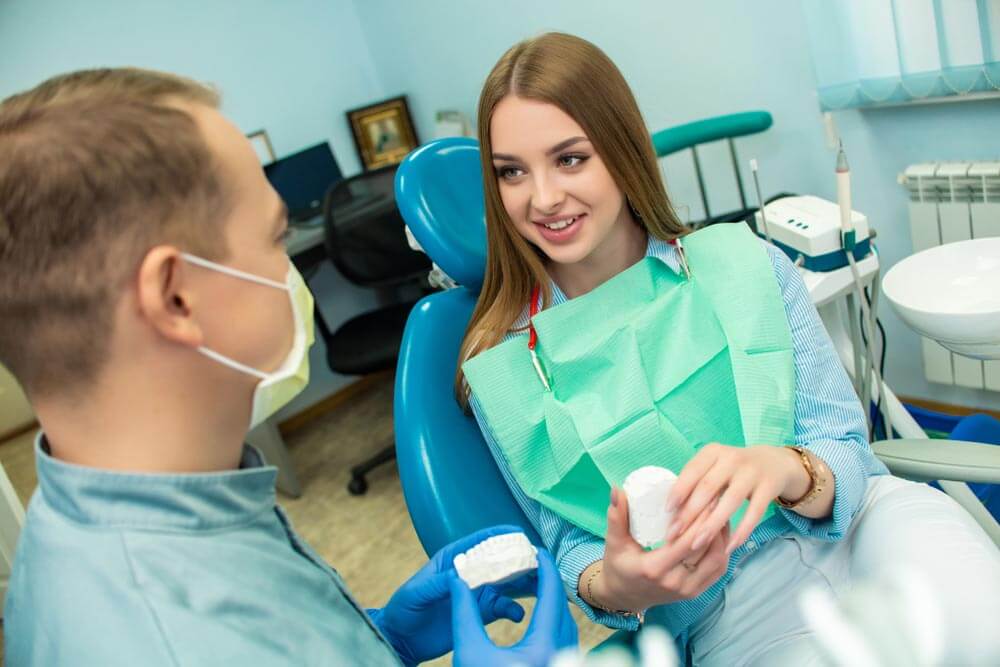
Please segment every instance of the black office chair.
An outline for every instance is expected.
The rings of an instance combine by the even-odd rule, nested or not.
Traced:
[[[347,280],[359,286],[381,289],[387,288],[420,287],[420,297],[427,291],[425,279],[432,265],[424,254],[413,251],[407,244],[403,221],[395,205],[394,188],[395,167],[362,174],[336,183],[326,194],[323,210],[326,252],[333,264]],[[383,371],[395,370],[403,331],[410,311],[417,300],[404,300],[363,313],[342,324],[335,332],[331,332],[320,311],[316,310],[316,324],[327,346],[327,362],[332,371],[346,375],[366,375]],[[395,458],[394,442],[390,441],[377,454],[353,467],[348,489],[354,495],[364,494],[369,487],[365,475],[374,468]]]

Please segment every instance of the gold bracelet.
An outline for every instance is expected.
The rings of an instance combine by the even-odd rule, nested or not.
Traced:
[[[592,571],[585,584],[587,593],[586,600],[590,605],[602,611],[619,615],[636,617],[641,625],[644,621],[644,612],[640,611],[639,612],[628,610],[613,610],[606,607],[599,603],[592,592],[592,583],[596,577],[602,573],[603,569],[602,561],[597,561],[595,566]]]
[[[795,509],[803,506],[809,503],[822,493],[826,487],[827,478],[821,478],[818,472],[813,465],[806,450],[802,447],[792,446],[788,448],[795,451],[799,454],[802,464],[810,478],[810,486],[804,495],[796,501],[789,501],[785,500],[779,496],[774,500],[782,507],[788,509]]]

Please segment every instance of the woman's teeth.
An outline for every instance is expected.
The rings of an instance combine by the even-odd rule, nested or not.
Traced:
[[[575,223],[579,216],[575,216],[568,219],[546,224],[544,226],[549,229],[555,231],[561,230],[566,228],[572,224]]]

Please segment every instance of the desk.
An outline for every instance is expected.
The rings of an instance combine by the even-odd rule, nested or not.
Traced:
[[[286,249],[293,263],[307,280],[316,268],[328,259],[327,249],[325,245],[326,228],[322,214],[304,222],[290,225],[290,232],[286,241]],[[290,496],[297,497],[302,493],[300,484],[275,420],[270,419],[248,433],[247,441],[261,451],[268,462],[278,468],[277,488]],[[340,216],[341,221],[353,219],[347,216],[358,216],[358,225],[363,222],[361,214],[373,208],[383,210],[389,205],[394,211],[394,168],[380,171],[370,192],[363,192],[354,198],[334,199],[334,217]],[[315,316],[321,332],[327,331],[321,312],[317,308]]]
[[[272,417],[247,434],[247,442],[257,448],[269,464],[278,468],[278,477],[276,485],[282,492],[296,498],[302,495],[302,487],[287,448],[276,423]],[[285,248],[299,272],[304,273],[317,266],[326,258],[326,250],[323,246],[323,218],[320,216],[307,222],[289,225],[290,232],[285,243]]]
[[[271,418],[249,432],[246,438],[248,443],[260,450],[268,464],[276,466],[278,470],[276,485],[279,490],[292,497],[300,497],[302,490],[294,466],[275,420]],[[322,222],[322,216],[304,223],[290,225],[290,233],[286,241],[286,250],[299,271],[304,274],[326,259],[324,240],[325,231]]]
[[[277,488],[291,497],[299,497],[301,493],[301,485],[275,419],[269,419],[247,434],[247,442],[260,450],[267,462],[278,467]],[[290,232],[286,241],[286,250],[297,269],[305,276],[327,259],[325,244],[325,231],[322,215],[305,222],[290,224]]]

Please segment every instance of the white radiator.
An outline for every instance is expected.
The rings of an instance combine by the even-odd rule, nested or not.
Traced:
[[[909,192],[910,225],[914,252],[952,242],[984,237],[1000,237],[1000,162],[942,162],[910,165],[899,177],[899,181]],[[932,340],[922,339],[922,347],[925,376],[929,382],[996,391],[1000,391],[1000,361],[978,361],[954,354]]]

